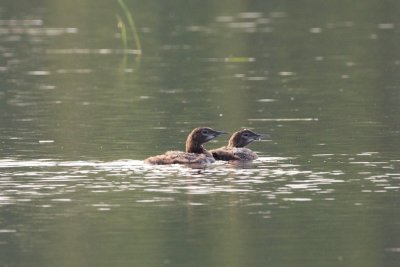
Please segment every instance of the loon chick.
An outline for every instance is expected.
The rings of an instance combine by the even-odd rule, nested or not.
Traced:
[[[251,150],[244,147],[249,144],[255,140],[259,140],[264,136],[247,129],[243,129],[238,131],[233,134],[229,140],[228,145],[217,149],[211,150],[210,151],[215,159],[218,160],[230,161],[231,160],[253,160],[258,158],[257,154]]]
[[[224,133],[225,135],[225,132],[216,131],[210,128],[204,127],[200,127],[194,129],[188,136],[186,142],[186,148],[185,152],[179,151],[168,151],[164,154],[150,157],[145,160],[145,163],[156,164],[203,164],[216,162],[212,155],[201,145]]]

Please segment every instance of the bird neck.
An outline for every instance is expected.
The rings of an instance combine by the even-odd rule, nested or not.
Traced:
[[[202,154],[207,152],[201,144],[190,139],[189,138],[186,142],[186,152],[189,153],[193,153]]]
[[[231,140],[229,140],[227,147],[233,148],[234,146],[235,148],[235,145],[233,141]]]
[[[228,143],[228,147],[232,148],[237,147],[243,147],[245,146],[241,144],[243,143],[241,143],[239,138],[235,136],[234,136],[231,138],[230,139]]]

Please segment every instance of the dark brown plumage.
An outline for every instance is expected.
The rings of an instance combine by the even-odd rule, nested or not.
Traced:
[[[186,142],[186,147],[185,152],[179,151],[168,151],[164,154],[150,157],[145,160],[145,163],[156,164],[204,164],[216,162],[212,155],[202,145],[207,142],[220,135],[226,133],[222,132],[216,131],[210,128],[204,127],[200,127],[194,129],[188,136]]]
[[[257,154],[249,149],[244,147],[249,144],[255,140],[259,140],[264,136],[247,129],[243,129],[238,131],[233,134],[229,140],[228,145],[217,149],[211,150],[210,151],[215,159],[218,160],[230,161],[231,160],[253,160],[258,158]]]

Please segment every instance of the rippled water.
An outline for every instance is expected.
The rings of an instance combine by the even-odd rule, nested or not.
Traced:
[[[218,163],[202,168],[192,168],[184,166],[151,166],[137,160],[99,161],[1,160],[0,204],[2,219],[1,236],[4,255],[18,255],[14,249],[16,240],[34,239],[21,246],[28,251],[49,250],[57,261],[67,247],[71,255],[66,259],[79,262],[84,255],[120,246],[129,246],[129,249],[118,248],[105,254],[123,265],[126,261],[141,264],[185,264],[194,260],[204,262],[196,257],[199,250],[210,257],[208,249],[215,249],[224,254],[215,260],[219,262],[242,261],[257,265],[270,260],[281,262],[282,258],[274,254],[283,250],[295,257],[283,261],[290,265],[297,261],[336,264],[343,261],[366,262],[350,253],[360,253],[369,261],[368,252],[385,257],[397,257],[398,248],[396,242],[375,245],[376,227],[388,218],[391,222],[382,224],[394,227],[386,233],[390,236],[398,231],[396,226],[399,216],[390,212],[393,208],[397,211],[400,174],[399,161],[383,161],[379,159],[379,153],[366,152],[354,155],[315,154],[308,165],[299,165],[296,158],[272,157],[262,157],[258,160],[247,164]],[[154,246],[161,246],[164,241],[182,251],[192,251],[193,255],[179,256],[171,251],[167,254],[154,252]],[[306,257],[298,254],[297,243],[318,254]],[[233,254],[239,247],[258,257],[250,258]],[[108,264],[111,259],[100,257],[101,263],[90,257],[88,264]],[[214,243],[211,233],[221,236],[221,248]],[[156,256],[150,260],[140,253],[141,249]],[[37,263],[52,262],[43,259],[41,254],[34,257]],[[391,204],[382,205],[381,201],[396,201]],[[356,242],[349,247],[348,238]],[[170,231],[173,236],[164,236]],[[23,258],[16,262],[24,263]]]
[[[396,266],[400,260],[400,145],[400,82],[398,73],[400,65],[398,2],[365,0],[362,5],[346,2],[324,3],[316,1],[285,3],[278,1],[230,2],[200,1],[182,2],[156,1],[125,1],[137,28],[141,44],[139,49],[125,12],[118,3],[93,1],[38,3],[34,1],[5,1],[0,6],[0,266],[372,266]],[[144,158],[172,149],[183,149],[186,137],[191,129],[201,125],[232,132],[244,126],[271,135],[271,139],[253,143],[249,147],[260,155],[255,162],[219,162],[205,166],[153,166],[142,163]],[[227,140],[220,137],[205,146],[209,149],[225,145]],[[124,26],[127,36],[124,44]]]
[[[108,162],[94,161],[67,161],[35,160],[23,161],[8,159],[0,160],[1,176],[1,200],[0,205],[7,205],[16,204],[21,201],[28,202],[33,200],[40,201],[47,201],[46,206],[53,201],[73,201],[73,198],[58,198],[63,195],[72,196],[77,190],[95,193],[102,193],[137,190],[142,193],[151,192],[152,199],[138,199],[137,202],[175,201],[174,196],[182,194],[195,195],[222,193],[239,193],[238,198],[257,197],[265,198],[265,205],[270,199],[274,202],[323,200],[334,201],[336,193],[335,188],[343,186],[338,184],[353,184],[355,194],[366,193],[381,193],[393,191],[397,192],[400,187],[399,182],[400,177],[399,168],[400,160],[378,161],[375,157],[371,158],[376,152],[366,152],[354,156],[344,155],[337,155],[334,161],[341,157],[342,161],[337,168],[325,167],[323,171],[311,167],[298,165],[295,158],[271,157],[262,157],[252,162],[219,162],[215,164],[191,167],[183,165],[157,166],[149,165],[137,160],[121,160]],[[331,154],[316,154],[312,165],[329,165],[335,155]],[[347,173],[346,170],[351,168],[355,173]],[[353,205],[363,205],[356,201]]]

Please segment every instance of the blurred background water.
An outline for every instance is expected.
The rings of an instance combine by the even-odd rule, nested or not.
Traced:
[[[2,0],[0,7],[0,266],[211,266],[397,266],[400,259],[400,122],[400,34],[399,2],[394,0],[338,1],[127,1],[125,10],[117,1],[86,1]],[[271,135],[271,139],[250,144],[261,158],[249,164],[216,163],[200,170],[179,166],[150,166],[143,163],[144,158],[172,149],[183,150],[186,137],[192,128],[203,125],[231,132],[244,126]],[[224,145],[227,139],[219,138],[205,146],[211,149]],[[134,37],[127,14],[133,17],[139,39]]]

